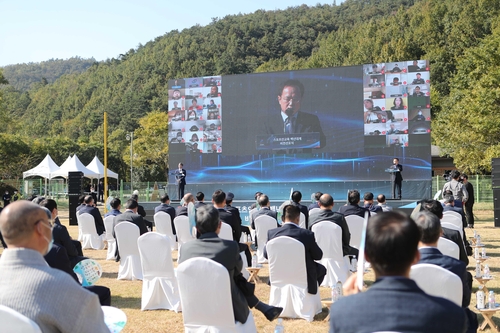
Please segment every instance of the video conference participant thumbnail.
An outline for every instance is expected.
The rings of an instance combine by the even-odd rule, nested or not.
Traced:
[[[320,148],[325,147],[326,139],[317,116],[313,114],[308,113],[301,110],[301,102],[305,92],[305,88],[300,81],[291,79],[284,82],[280,87],[278,98],[278,102],[280,109],[280,113],[274,112],[264,124],[266,134],[270,135],[281,134],[319,133],[320,139]]]

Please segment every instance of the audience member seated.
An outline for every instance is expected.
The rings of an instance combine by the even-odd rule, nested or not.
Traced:
[[[205,205],[204,198],[205,197],[203,191],[202,193],[201,191],[196,194],[196,199],[195,208],[199,208],[201,206]]]
[[[447,195],[449,196],[445,196],[444,200],[443,213],[448,211],[452,211],[457,213],[461,215],[462,224],[464,228],[467,227],[467,221],[464,213],[462,208],[456,207],[455,206],[455,200],[453,196],[451,195]]]
[[[240,249],[234,241],[226,240],[217,237],[220,231],[222,218],[220,218],[219,213],[220,209],[209,205],[205,205],[196,210],[196,227],[201,238],[186,243],[182,246],[179,260],[179,264],[191,258],[200,257],[204,257],[215,261],[226,267],[229,273],[231,288],[231,295],[235,320],[242,323],[245,323],[249,314],[249,309],[254,307],[263,313],[267,319],[271,321],[275,319],[279,316],[283,309],[278,307],[273,307],[261,302],[254,294],[255,285],[246,281],[241,272],[243,264],[240,254]]]
[[[260,208],[258,211],[254,212],[250,218],[251,222],[251,228],[255,230],[255,219],[260,216],[265,215],[269,216],[275,219],[277,227],[279,227],[280,226],[277,219],[277,212],[271,210],[270,207],[270,202],[268,196],[264,194],[261,194],[257,199]],[[255,236],[255,246],[259,247],[258,246],[258,239],[256,234]]]
[[[364,195],[364,208],[368,209],[371,212],[378,213],[383,211],[382,207],[378,206],[379,205],[374,205],[374,199],[373,201],[374,196],[373,193],[369,192],[366,192]]]
[[[462,280],[463,292],[462,306],[468,318],[468,332],[477,332],[478,324],[476,314],[468,309],[470,303],[472,283],[472,275],[467,271],[466,266],[462,261],[443,254],[437,249],[437,244],[442,232],[440,221],[437,216],[429,212],[423,211],[418,214],[415,221],[421,233],[421,239],[419,243],[420,260],[418,263],[434,264],[448,270],[456,275]]]
[[[392,207],[387,205],[386,203],[386,199],[385,195],[381,194],[377,197],[378,206],[380,206],[381,207],[383,212],[392,211],[393,209]]]
[[[294,203],[298,206],[302,214],[303,213],[305,217],[306,228],[308,228],[309,224],[309,211],[308,207],[305,206],[300,203],[302,199],[302,195],[300,191],[294,191],[292,194],[291,198]]]
[[[453,333],[465,332],[466,326],[466,317],[463,309],[446,299],[428,295],[421,290],[414,281],[409,278],[411,266],[419,260],[419,252],[417,247],[420,239],[420,231],[413,220],[401,214],[394,212],[383,212],[373,217],[368,224],[366,234],[366,247],[365,252],[366,260],[370,262],[376,277],[375,283],[365,292],[359,292],[356,285],[357,274],[353,274],[344,285],[344,295],[350,295],[340,299],[331,306],[330,333],[357,332],[379,332],[383,331],[400,332]]]
[[[98,235],[102,235],[104,233],[105,229],[102,217],[100,212],[98,208],[95,207],[94,200],[91,194],[84,197],[84,203],[85,205],[79,209],[77,214],[80,215],[84,213],[87,213],[93,216],[96,228],[97,233]]]
[[[57,204],[55,200],[51,199],[44,199],[40,204],[40,206],[47,208],[50,213],[53,220],[53,227],[52,232],[54,243],[64,248],[69,259],[71,267],[73,267],[79,262],[87,258],[83,256],[82,246],[80,242],[71,238],[67,230],[66,226],[62,225],[59,220],[58,213]]]
[[[188,204],[192,202],[194,204],[195,202],[194,197],[192,193],[186,193],[183,197],[182,199],[183,203],[181,206],[177,207],[176,212],[176,216],[188,216]]]
[[[254,196],[254,198],[256,202],[254,203],[250,206],[250,211],[251,209],[260,208],[258,205],[258,201],[257,203],[258,197],[263,193],[261,192],[256,192]]]
[[[342,244],[343,256],[353,255],[357,258],[359,253],[358,249],[354,248],[349,245],[351,236],[344,216],[340,213],[332,211],[334,205],[334,201],[331,195],[324,193],[320,198],[319,203],[320,207],[320,211],[311,214],[310,219],[310,224],[309,229],[311,229],[314,224],[324,221],[329,221],[334,223],[338,225],[342,230]]]
[[[113,198],[110,203],[112,210],[108,212],[104,215],[104,217],[113,216],[117,216],[121,214],[122,214],[120,210],[121,208],[121,200],[118,198]]]
[[[314,202],[309,205],[308,208],[309,211],[315,208],[319,208],[319,203],[318,203],[320,198],[323,193],[321,192],[315,192],[314,195]]]
[[[139,227],[140,236],[141,235],[149,231],[148,230],[142,216],[138,214],[138,205],[137,201],[133,199],[128,199],[125,205],[126,209],[124,213],[119,215],[115,217],[115,226],[122,222],[131,222]]]
[[[313,294],[317,294],[319,284],[320,286],[327,272],[325,267],[314,260],[322,260],[323,253],[317,244],[313,232],[299,227],[300,217],[300,211],[298,207],[292,204],[284,207],[282,219],[284,223],[280,228],[272,229],[268,231],[268,241],[280,236],[287,236],[295,239],[304,244],[306,265],[307,277],[308,293]],[[267,249],[264,247],[264,257],[268,259]]]
[[[147,214],[143,206],[139,204],[139,199],[138,195],[139,193],[136,189],[131,197],[131,199],[135,200],[138,204],[137,213],[141,216],[143,217],[144,222],[148,228],[152,231],[153,231],[153,223],[145,218]]]
[[[170,206],[170,202],[169,195],[165,193],[160,199],[161,203],[159,206],[155,207],[155,211],[154,209],[155,214],[161,211],[166,213],[170,215],[171,221],[171,226],[173,234],[176,235],[176,231],[174,223],[174,220],[176,216],[176,212],[174,207]]]
[[[452,241],[458,245],[459,249],[459,259],[468,265],[469,261],[466,248],[464,244],[464,240],[462,239],[459,230],[450,229],[442,226],[443,233],[443,237],[448,239]],[[438,217],[441,220],[443,216],[443,207],[439,201],[435,200],[423,200],[421,203],[421,209],[432,213]],[[469,245],[470,256],[472,254],[472,250]]]
[[[226,205],[224,208],[235,216],[238,223],[240,223],[242,233],[244,233],[248,236],[251,237],[251,235],[249,227],[241,225],[242,221],[239,210],[235,207],[232,206],[232,202],[234,198],[234,194],[232,192],[228,192],[226,196]]]
[[[81,287],[66,273],[48,266],[43,257],[50,251],[52,242],[52,225],[43,208],[33,203],[26,201],[16,201],[5,208],[0,216],[0,229],[8,246],[3,252],[0,258],[0,304],[9,307],[34,321],[40,328],[42,332],[82,333],[93,332],[108,333],[109,330],[104,322],[104,316],[97,296]]]
[[[80,209],[85,206],[85,201],[84,203],[85,197],[85,195],[80,195],[78,199],[79,204],[80,205],[76,207],[76,212],[79,212]]]
[[[368,216],[370,216],[370,212],[367,208],[361,207],[359,206],[360,198],[360,194],[358,190],[349,190],[348,195],[348,202],[346,205],[342,206],[339,208],[339,212],[345,216],[354,215],[360,216],[360,217],[364,218],[365,214],[365,212],[368,212]]]

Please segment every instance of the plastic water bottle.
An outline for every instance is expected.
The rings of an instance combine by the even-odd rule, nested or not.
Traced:
[[[337,301],[338,299],[338,294],[336,286],[333,286],[331,289],[332,301],[333,303]]]
[[[343,292],[342,283],[343,282],[339,281],[336,283],[335,290],[336,288],[337,299],[335,300],[339,300],[343,295]]]
[[[489,291],[489,295],[488,299],[489,307],[490,309],[494,309],[495,307],[495,296],[494,291]]]
[[[477,244],[478,246],[482,244],[481,241],[481,237],[478,233],[476,240],[477,238],[476,242],[476,246]]]
[[[278,318],[278,321],[276,327],[275,325],[274,333],[284,333],[283,319],[282,318]]]
[[[484,270],[483,277],[486,278],[490,278],[490,269],[488,265],[487,264],[484,266]]]
[[[476,247],[474,249],[474,257],[475,259],[479,259],[479,249],[480,248]]]
[[[477,292],[476,293],[476,299],[477,309],[484,309],[485,307],[485,296],[482,285],[480,285]]]
[[[482,277],[481,268],[480,262],[478,262],[480,261],[476,262],[476,276],[477,278],[481,278]]]
[[[357,270],[357,265],[358,263],[356,258],[353,258],[351,262],[351,270],[352,272],[356,272]]]
[[[252,259],[252,267],[255,268],[257,267],[257,255],[255,254],[253,254]]]
[[[486,258],[486,254],[485,247],[483,247],[482,250],[482,255],[481,253],[482,258]]]

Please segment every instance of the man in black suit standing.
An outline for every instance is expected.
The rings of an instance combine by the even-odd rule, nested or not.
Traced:
[[[392,188],[392,198],[395,199],[401,199],[402,195],[401,196],[402,189],[401,187],[403,178],[402,175],[403,167],[399,162],[399,158],[394,158],[393,161],[393,166],[390,168],[394,171],[392,172],[391,173],[391,179],[393,187]]]
[[[360,198],[360,194],[358,190],[349,190],[348,195],[348,203],[345,205],[340,207],[339,209],[339,213],[343,214],[344,216],[355,215],[359,216],[363,218],[364,218],[365,214],[365,212],[368,212],[368,216],[370,217],[370,212],[367,208],[361,207],[359,206]]]
[[[165,193],[160,199],[161,203],[159,206],[155,207],[155,211],[154,209],[155,214],[161,211],[166,213],[169,214],[169,215],[171,219],[171,223],[172,231],[175,236],[176,232],[174,224],[174,220],[176,216],[176,213],[174,207],[170,206],[170,200],[168,194]]]
[[[412,264],[419,260],[419,252],[417,247],[420,239],[420,231],[413,220],[402,214],[394,212],[382,212],[373,217],[368,224],[366,232],[366,243],[365,256],[375,272],[376,281],[366,292],[359,292],[356,283],[357,274],[353,274],[344,284],[344,297],[332,304],[330,312],[330,333],[355,332],[379,332],[383,331],[404,332],[449,333],[464,333],[466,328],[466,320],[464,310],[454,303],[444,298],[431,296],[425,293],[409,276]]]
[[[259,301],[259,299],[254,295],[255,285],[247,282],[241,273],[243,265],[240,254],[240,250],[237,244],[233,241],[222,239],[218,237],[221,227],[220,209],[210,205],[205,205],[196,210],[196,226],[197,230],[200,235],[199,239],[186,243],[182,246],[179,258],[179,264],[191,258],[202,257],[210,259],[223,265],[229,272],[230,280],[232,305],[235,320],[242,323],[245,323],[249,314],[248,307],[254,307],[263,313],[267,319],[271,321],[277,318],[283,309],[277,307],[273,307]]]
[[[92,196],[93,195],[86,195],[84,201],[85,206],[83,206],[78,210],[77,214],[80,215],[84,213],[87,213],[93,216],[96,228],[97,234],[100,235],[104,233],[105,229],[102,217],[100,211],[94,205],[94,200]]]
[[[283,207],[283,225],[279,228],[268,230],[268,241],[280,236],[287,236],[295,239],[299,241],[304,245],[306,265],[308,290],[308,294],[317,294],[319,285],[321,284],[326,274],[326,267],[314,261],[322,259],[323,253],[317,244],[313,232],[299,227],[300,217],[300,210],[296,205],[293,204]],[[264,257],[268,259],[268,255],[266,247],[264,247]]]
[[[473,229],[474,225],[474,222],[473,207],[475,199],[474,196],[474,190],[473,185],[468,181],[468,177],[465,173],[462,176],[463,183],[465,188],[468,193],[468,198],[466,202],[465,201],[464,210],[466,215],[468,227]]]
[[[265,134],[270,135],[286,134],[309,133],[319,133],[320,147],[324,147],[326,143],[326,138],[322,130],[318,117],[312,114],[300,111],[302,99],[304,94],[304,86],[299,80],[288,80],[281,85],[278,96],[278,100],[281,111],[280,113],[273,113],[265,122]]]
[[[186,171],[183,167],[183,163],[179,163],[178,165],[178,169],[175,174],[176,178],[176,181],[178,185],[178,198],[179,200],[184,197],[184,190],[186,183]]]
[[[137,213],[138,207],[138,202],[130,198],[126,203],[125,207],[126,211],[122,214],[115,217],[115,226],[122,222],[131,222],[139,227],[140,235],[144,234],[144,233],[148,232],[147,228],[142,216]]]

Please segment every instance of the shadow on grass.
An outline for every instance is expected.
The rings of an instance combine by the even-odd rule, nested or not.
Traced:
[[[104,278],[117,279],[118,273],[114,272],[103,272],[101,277]]]
[[[316,315],[315,316],[313,320],[316,321],[324,321],[325,319],[329,314],[329,309],[327,307],[323,307],[322,310],[322,312]]]
[[[139,309],[140,311],[141,305],[141,298],[139,297],[126,297],[116,296],[112,295],[111,305],[118,308],[123,309]]]

